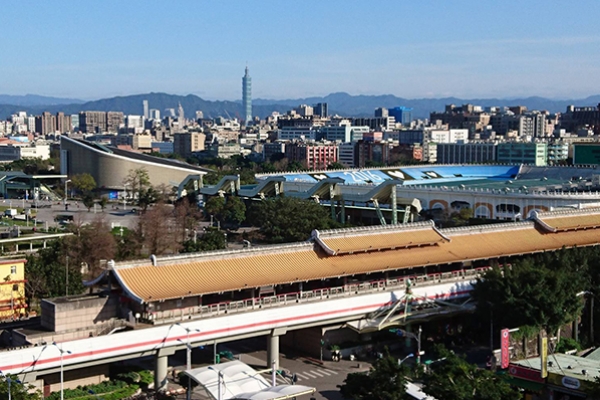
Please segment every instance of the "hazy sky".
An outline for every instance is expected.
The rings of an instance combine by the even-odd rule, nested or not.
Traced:
[[[391,1],[315,0],[166,1],[104,0],[50,1],[4,0],[0,13],[0,94],[37,94],[88,99],[157,91],[178,94],[195,94],[208,99],[241,99],[241,79],[247,62],[253,81],[253,97],[281,99],[324,95],[341,90],[353,94],[390,94],[410,98],[453,96],[466,98],[493,97],[542,96],[560,98],[578,98],[600,93],[600,33],[598,22],[600,0],[559,1],[463,0],[395,0]]]

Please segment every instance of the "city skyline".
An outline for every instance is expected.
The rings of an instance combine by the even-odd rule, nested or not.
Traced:
[[[594,16],[600,9],[600,3],[585,0],[572,7],[539,1],[490,3],[469,1],[453,7],[436,1],[407,3],[386,1],[350,4],[339,0],[323,3],[307,2],[305,7],[292,8],[286,3],[266,1],[257,4],[238,1],[161,3],[136,1],[126,2],[79,3],[65,0],[55,4],[19,3],[5,7],[2,18],[4,29],[0,42],[6,54],[13,54],[12,62],[0,65],[0,93],[19,95],[29,93],[86,100],[148,92],[195,94],[205,99],[240,100],[239,72],[248,64],[254,79],[253,98],[280,99],[319,96],[337,92],[368,95],[391,94],[405,98],[542,96],[552,98],[578,98],[596,94],[600,85],[600,55],[597,51],[600,36],[594,29]]]

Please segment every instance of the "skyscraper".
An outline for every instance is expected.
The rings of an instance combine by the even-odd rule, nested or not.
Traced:
[[[144,117],[146,120],[149,119],[149,105],[148,100],[143,100],[143,113]]]
[[[182,103],[179,103],[178,108],[178,118],[179,128],[182,129],[185,123],[184,112],[184,110],[181,104]]]
[[[244,122],[246,126],[252,119],[252,107],[251,84],[251,78],[248,72],[248,68],[246,65],[245,74],[242,80],[243,98],[242,97],[243,104]]]

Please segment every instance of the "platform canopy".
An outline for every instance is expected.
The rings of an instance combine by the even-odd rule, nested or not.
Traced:
[[[299,385],[285,385],[271,386],[263,376],[258,372],[243,362],[238,360],[184,371],[184,374],[188,376],[195,381],[206,390],[209,395],[216,400],[242,399],[253,400],[281,400],[290,398],[305,394],[310,394],[314,392],[315,388]]]

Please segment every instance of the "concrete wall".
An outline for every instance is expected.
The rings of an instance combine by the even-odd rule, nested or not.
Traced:
[[[64,371],[64,376],[63,385],[64,389],[74,389],[81,386],[93,384],[98,384],[108,379],[110,364],[105,364],[86,368],[82,368],[68,371]],[[43,380],[43,393],[45,398],[47,396],[52,392],[60,391],[60,372],[39,377],[42,378],[37,381],[39,386],[39,380]]]
[[[42,300],[42,326],[57,333],[88,329],[118,316],[118,298],[115,296],[106,297],[94,296],[86,296],[84,297],[66,298]]]

